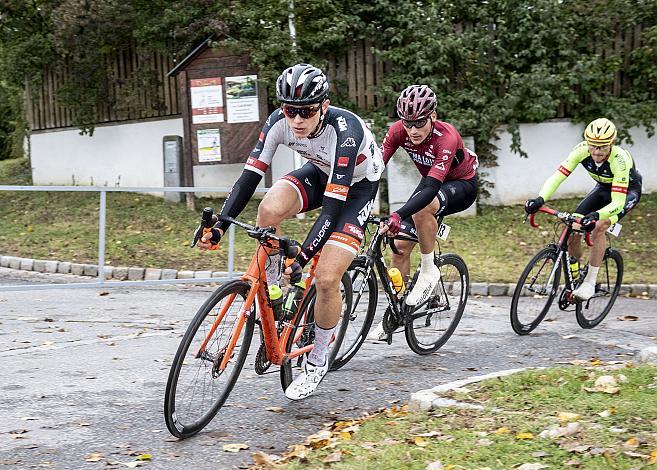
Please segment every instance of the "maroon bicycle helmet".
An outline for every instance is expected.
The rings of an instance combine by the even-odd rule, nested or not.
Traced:
[[[397,112],[400,118],[407,120],[416,120],[426,117],[434,111],[437,103],[435,94],[429,86],[425,85],[411,85],[402,91],[397,101]]]

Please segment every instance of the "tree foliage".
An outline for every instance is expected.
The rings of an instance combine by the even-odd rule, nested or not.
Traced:
[[[412,83],[428,83],[438,93],[440,117],[455,123],[465,135],[474,135],[479,156],[494,165],[494,138],[501,125],[512,131],[514,149],[522,154],[518,123],[537,122],[565,115],[581,123],[603,115],[615,120],[621,129],[621,137],[628,139],[627,129],[642,124],[652,134],[657,116],[657,3],[653,0],[467,0],[374,0],[362,3],[345,0],[294,0],[296,44],[292,41],[288,24],[290,0],[114,0],[2,0],[0,16],[0,79],[17,90],[38,79],[44,67],[67,69],[69,80],[59,92],[59,99],[75,113],[75,124],[85,131],[93,128],[99,106],[122,106],[109,91],[114,77],[107,58],[130,46],[144,52],[156,50],[182,57],[196,44],[213,33],[220,44],[248,54],[267,84],[285,67],[302,59],[324,67],[327,55],[347,50],[355,39],[368,38],[376,44],[376,54],[391,65],[382,85],[374,91],[392,104],[400,90]],[[629,51],[617,41],[617,33],[634,31],[635,25],[643,25],[640,45]],[[134,89],[157,85],[135,70]],[[393,108],[377,110],[378,123],[393,115]],[[336,96],[333,101],[347,103],[345,96]],[[624,88],[613,89],[620,76]]]

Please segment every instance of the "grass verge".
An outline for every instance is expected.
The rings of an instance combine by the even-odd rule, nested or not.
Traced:
[[[298,445],[278,463],[277,468],[291,469],[331,467],[369,469],[391,468],[428,469],[519,468],[523,470],[546,468],[626,469],[639,468],[657,468],[657,367],[604,366],[595,361],[586,366],[533,370],[498,379],[489,380],[447,393],[445,397],[476,406],[478,409],[448,408],[428,413],[409,412],[403,407],[386,410],[371,418],[334,423],[331,428],[309,437],[304,445]],[[264,468],[276,461],[266,454],[255,454],[255,460]]]
[[[187,246],[199,219],[198,213],[187,209],[183,203],[169,203],[160,198],[142,194],[110,193],[108,197],[106,260],[113,266],[135,266],[201,270],[225,270],[227,265],[227,249],[204,254]],[[24,257],[90,263],[97,262],[98,193],[54,193],[4,192],[0,194],[0,254]],[[540,229],[535,230],[522,223],[524,213],[519,205],[502,207],[479,205],[479,216],[468,218],[451,218],[446,221],[452,228],[449,240],[441,243],[442,251],[459,253],[467,261],[472,282],[514,282],[532,255],[545,244],[553,239],[556,225],[549,216],[539,215]],[[651,235],[657,231],[657,195],[645,195],[638,207],[624,220],[622,236],[612,243],[625,255],[625,283],[657,283],[657,258],[652,255],[657,249],[657,239]],[[0,184],[30,184],[30,170],[26,160],[0,160]],[[237,230],[236,269],[245,269],[253,253],[254,242]],[[317,216],[316,210],[305,219],[285,221],[284,230],[292,236],[303,239]],[[240,217],[254,223],[259,200],[252,200]],[[223,200],[197,200],[197,207],[211,206],[218,210]],[[578,200],[556,200],[555,207],[572,210]],[[416,248],[414,264],[419,259]]]

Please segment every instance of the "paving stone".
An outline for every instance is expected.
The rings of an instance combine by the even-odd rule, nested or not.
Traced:
[[[652,346],[642,350],[638,353],[637,362],[642,363],[649,364],[657,366],[657,346]]]
[[[491,283],[488,287],[488,295],[495,296],[506,296],[508,291],[508,285],[506,284]]]
[[[630,291],[632,296],[647,296],[649,292],[648,285],[646,284],[631,284],[630,287]]]
[[[630,285],[624,284],[622,284],[619,293],[620,296],[625,296],[630,294]]]
[[[178,271],[177,276],[178,279],[193,279],[194,277],[194,271]]]
[[[176,279],[177,277],[178,271],[173,269],[162,269],[161,278],[162,279]]]
[[[104,278],[105,280],[110,279],[112,278],[113,272],[113,266],[106,265],[108,266],[104,266]],[[97,274],[100,275],[100,273]]]
[[[80,276],[84,275],[84,269],[85,265],[84,264],[76,263],[71,263],[71,268],[70,270],[71,274]]]
[[[213,271],[211,277],[214,278],[221,278],[228,277],[228,273],[224,271]]]
[[[41,272],[45,272],[46,268],[46,261],[44,260],[34,260],[33,269],[34,271]]]
[[[69,262],[59,262],[57,270],[58,273],[67,274],[71,273],[71,263]]]
[[[134,267],[130,267],[128,270],[128,280],[133,281],[140,280],[144,280],[145,270],[144,268]]]
[[[112,276],[114,279],[121,280],[127,280],[128,278],[128,268],[126,267],[114,267],[113,269]]]
[[[657,284],[648,284],[648,286],[649,296],[654,298],[657,297]]]
[[[486,283],[471,283],[470,288],[470,295],[480,295],[487,296],[488,294],[488,284]]]
[[[0,256],[0,267],[9,267],[10,258],[11,258],[10,256],[6,256],[2,255],[4,256]]]
[[[57,272],[59,261],[53,260],[47,260],[45,264],[45,269],[47,273],[57,273]]]
[[[162,269],[151,268],[147,268],[145,271],[144,279],[147,280],[160,280],[160,278],[162,274]]]
[[[34,261],[35,260],[31,259],[22,258],[20,264],[20,269],[22,270],[29,271],[33,271]]]
[[[85,264],[83,270],[83,275],[87,276],[96,277],[98,276],[98,267],[97,265]]]
[[[212,273],[210,272],[212,271],[195,271],[194,274],[194,278],[198,278],[196,279],[203,278],[210,278]]]

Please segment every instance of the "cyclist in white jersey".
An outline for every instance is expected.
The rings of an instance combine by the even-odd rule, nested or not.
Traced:
[[[304,359],[304,369],[286,390],[286,397],[295,400],[302,399],[314,392],[329,368],[327,357],[329,343],[342,309],[340,286],[341,277],[357,253],[364,234],[363,227],[370,213],[384,166],[381,154],[369,129],[358,116],[344,109],[330,106],[328,98],[328,81],[323,72],[310,64],[297,64],[285,70],[277,81],[276,90],[281,106],[268,117],[255,147],[247,160],[244,171],[234,186],[222,209],[221,215],[236,217],[244,208],[270,165],[278,145],[284,145],[297,152],[308,161],[300,168],[291,172],[275,183],[260,203],[256,222],[259,227],[275,226],[279,234],[281,221],[296,214],[321,207],[322,211],[300,248],[300,253],[288,271],[292,283],[301,278],[302,268],[322,249],[315,275],[317,298],[315,305],[315,342],[313,350]],[[208,249],[217,244],[227,227],[226,223],[220,223],[198,243],[202,249]]]

